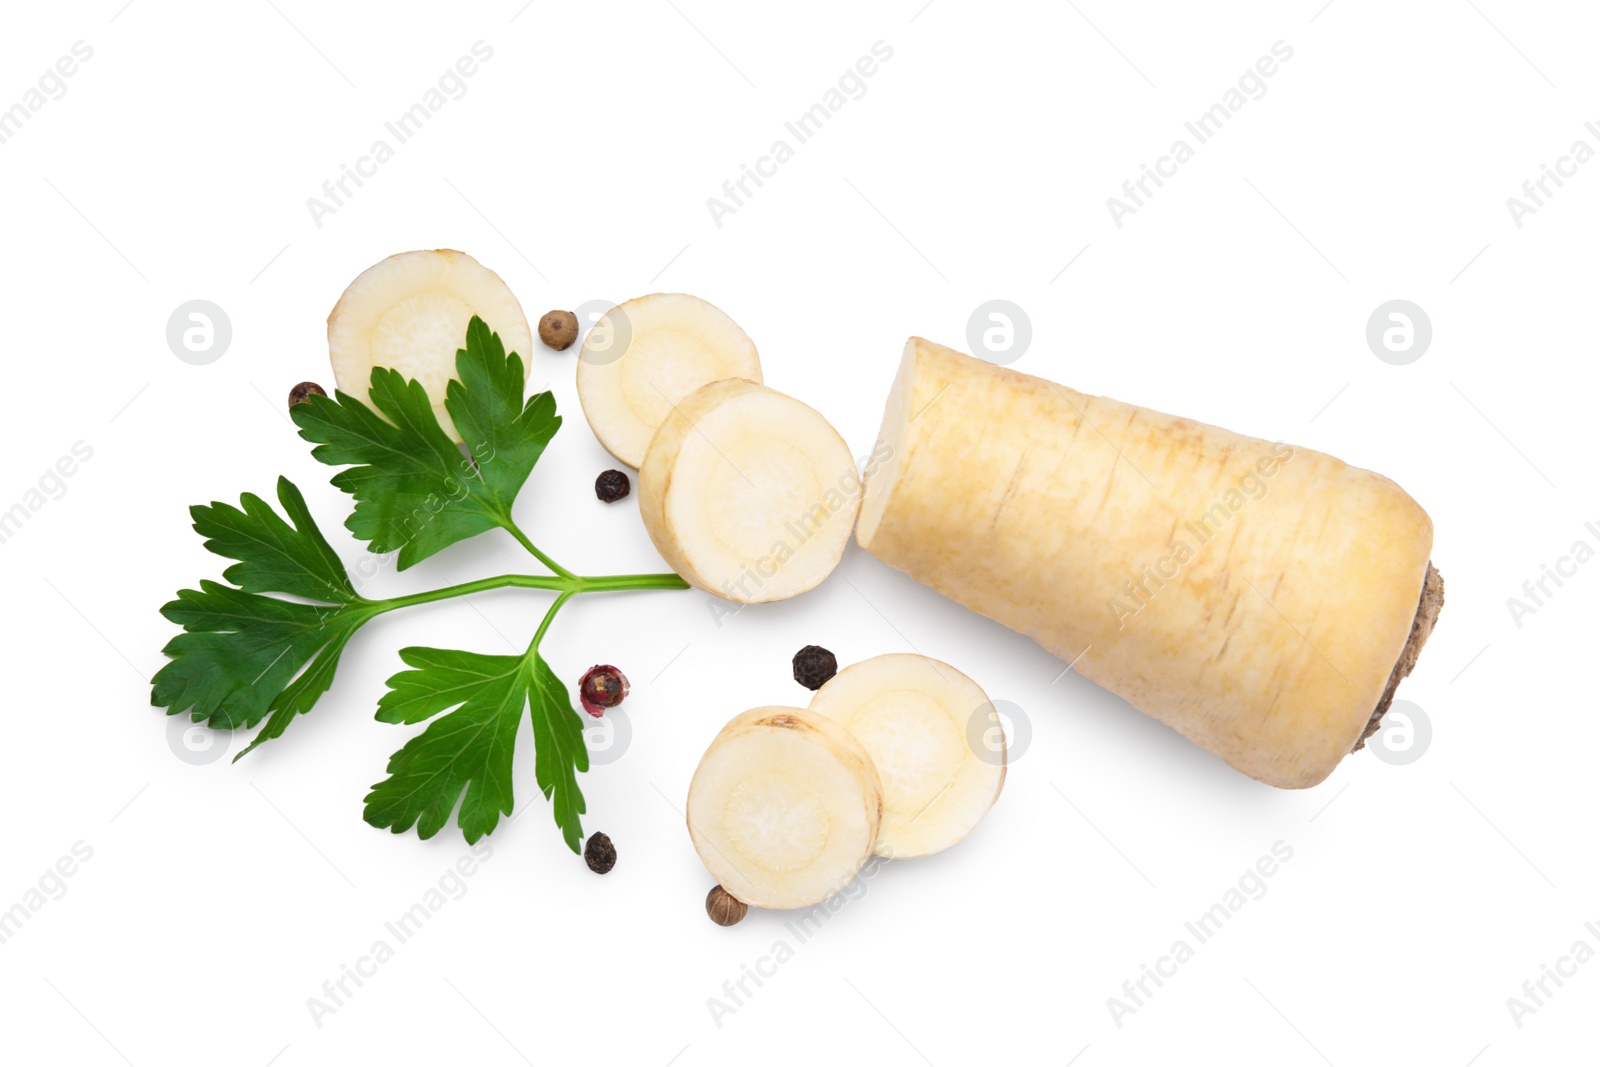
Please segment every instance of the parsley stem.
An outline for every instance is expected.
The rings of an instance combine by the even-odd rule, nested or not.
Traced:
[[[573,573],[560,565],[534,545],[530,538],[512,521],[507,520],[504,527],[527,551],[553,572],[561,577],[570,579],[577,577]]]
[[[502,588],[513,587],[547,590],[562,593],[561,600],[580,593],[657,589],[687,589],[689,584],[674,573],[589,576],[569,575],[563,576],[506,574],[393,598],[371,601],[378,613]]]
[[[542,639],[561,607],[576,594],[576,591],[567,591],[557,597],[545,614],[534,634],[525,654],[528,658],[532,658],[536,653]]]
[[[375,601],[381,612],[502,588],[515,587],[565,591],[569,586],[569,580],[559,577],[507,574],[444,587],[413,594]]]
[[[594,592],[663,589],[687,589],[690,585],[676,573],[632,574],[577,577],[577,592]]]

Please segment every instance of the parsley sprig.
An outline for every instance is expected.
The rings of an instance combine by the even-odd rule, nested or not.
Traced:
[[[539,550],[512,519],[513,502],[561,422],[548,391],[523,401],[524,364],[475,316],[448,386],[445,405],[467,448],[464,454],[441,429],[422,384],[387,368],[373,368],[369,405],[342,392],[294,406],[291,415],[319,461],[343,468],[331,481],[356,500],[346,526],[375,553],[395,553],[403,570],[450,545],[496,528],[505,530],[552,574],[507,574],[382,600],[363,596],[312,517],[299,489],[285,477],[277,483],[278,508],[248,492],[237,507],[216,501],[190,510],[208,550],[236,561],[216,580],[180,591],[161,613],[184,630],[163,649],[171,659],[153,678],[152,704],[218,729],[260,728],[241,756],[282,734],[330,688],[344,648],[364,624],[389,611],[499,588],[518,587],[557,593],[523,653],[509,656],[415,646],[400,651],[407,669],[390,678],[376,717],[391,724],[429,724],[390,758],[387,775],[366,797],[364,817],[371,825],[431,838],[452,816],[470,843],[489,833],[513,810],[512,756],[525,711],[532,725],[536,780],[570,849],[578,851],[585,803],[575,776],[589,767],[580,718],[563,683],[539,652],[540,643],[560,608],[576,594],[608,591],[688,588],[677,574],[576,575]]]

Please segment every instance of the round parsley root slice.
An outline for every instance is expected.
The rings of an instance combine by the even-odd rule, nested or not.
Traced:
[[[997,799],[1007,771],[1003,739],[997,752],[977,742],[994,734],[999,720],[988,697],[975,682],[946,663],[915,654],[886,654],[844,668],[817,691],[808,710],[844,725],[865,746],[880,776],[884,797],[884,818],[876,849],[879,855],[897,858],[926,857],[964,839]]]
[[[754,382],[734,379],[705,385],[678,403],[654,436],[639,475],[640,513],[653,542],[671,567],[696,587],[745,604],[783,599],[813,588],[834,570],[848,542],[860,501],[861,480],[848,445],[821,415],[798,400]]]
[[[601,444],[621,462],[639,469],[652,436],[678,402],[705,384],[734,377],[760,382],[762,375],[757,350],[747,335],[731,318],[710,303],[688,294],[650,294],[626,301],[597,320],[580,348],[576,379],[578,395],[588,421]]]
[[[519,302],[499,276],[465,253],[452,250],[423,250],[395,254],[362,272],[346,289],[327,320],[331,363],[339,390],[367,402],[372,367],[389,367],[424,385],[440,425],[455,442],[461,440],[445,407],[446,385],[456,374],[456,352],[463,347],[470,319],[476,314],[501,338],[508,352],[530,353],[533,335]]]
[[[748,905],[778,909],[804,907],[823,901],[846,886],[874,850],[881,822],[883,798],[877,772],[864,746],[845,728],[830,719],[796,708],[761,707],[736,716],[718,734],[702,758],[690,784],[685,816],[694,846],[709,872],[726,891]]]

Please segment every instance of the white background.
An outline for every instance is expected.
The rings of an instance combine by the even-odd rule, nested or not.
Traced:
[[[1594,14],[1583,5],[1349,0],[1211,5],[815,3],[785,11],[704,0],[593,5],[514,0],[466,5],[107,0],[13,10],[0,41],[0,108],[14,103],[80,39],[94,55],[0,151],[9,396],[0,511],[18,501],[80,439],[94,454],[0,551],[8,621],[0,909],[18,902],[80,840],[93,854],[0,950],[7,1061],[157,1064],[399,1062],[699,1064],[849,1062],[1492,1064],[1592,1061],[1600,962],[1587,964],[1519,1027],[1505,1002],[1600,923],[1600,867],[1593,852],[1595,562],[1516,626],[1505,602],[1600,522],[1593,486],[1594,258],[1600,163],[1588,165],[1519,229],[1505,202],[1600,119]],[[282,396],[300,378],[328,379],[323,318],[348,280],[388,253],[431,246],[464,248],[504,276],[530,313],[670,289],[702,295],[734,315],[760,346],[768,382],[824,410],[860,455],[870,448],[901,344],[913,332],[963,348],[968,314],[991,297],[1026,308],[1034,340],[1015,367],[1095,392],[1335,454],[1395,478],[1431,512],[1449,603],[1416,673],[1399,691],[1432,721],[1432,746],[1408,766],[1357,753],[1315,790],[1283,793],[1247,780],[1012,633],[971,614],[852,548],[835,577],[807,596],[717,621],[700,592],[587,597],[562,613],[543,651],[569,682],[592,662],[615,661],[633,678],[631,748],[584,778],[586,829],[612,835],[621,860],[602,880],[565,849],[534,786],[528,731],[516,758],[519,817],[492,836],[493,855],[423,930],[318,1027],[307,1007],[467,850],[454,829],[424,843],[365,826],[361,798],[412,729],[371,718],[403,644],[520,650],[545,601],[514,590],[388,616],[355,640],[330,694],[282,738],[238,764],[181,760],[147,691],[173,629],[156,611],[177,590],[223,569],[189,529],[186,507],[294,478],[347,560],[361,552],[340,525],[349,508],[287,422]],[[678,812],[697,758],[720,723],[750,705],[802,701],[788,657],[813,641],[849,661],[908,648],[951,661],[1025,716],[1032,738],[979,832],[939,858],[893,864],[803,945],[769,912],[720,930],[700,910],[708,885]],[[568,420],[523,493],[518,520],[555,557],[589,574],[659,569],[631,500],[606,509],[588,487],[608,462],[575,406],[572,356],[535,351],[531,386],[552,388]],[[1281,39],[1294,57],[1145,207],[1117,228],[1105,203]],[[396,157],[318,228],[305,204],[480,39],[494,56]],[[1228,926],[1120,1027],[1106,1005],[1279,840],[1294,854]],[[881,39],[894,54],[821,132],[719,228],[705,205]],[[529,567],[510,539],[492,533],[375,584],[381,595]],[[1410,366],[1381,363],[1363,338],[1372,309],[1395,297],[1416,301],[1433,320],[1433,345]],[[168,314],[196,297],[225,308],[235,336],[219,362],[192,367],[166,347]],[[707,1003],[782,940],[795,955],[718,1026]]]

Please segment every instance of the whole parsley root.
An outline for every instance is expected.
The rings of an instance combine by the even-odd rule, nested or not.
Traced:
[[[1400,663],[1411,664],[1437,613],[1438,597],[1425,593],[1434,531],[1426,511],[1393,482],[1328,456],[1069,389],[914,337],[905,348],[874,454],[890,457],[868,473],[856,539],[869,553],[982,614],[1029,635],[1079,671],[1258,780],[1286,789],[1322,782],[1365,733]]]
[[[443,396],[446,413],[474,459],[465,458],[438,420],[430,393],[394,370],[375,366],[363,394],[372,404],[341,391],[332,398],[311,393],[289,413],[318,461],[343,468],[331,481],[356,501],[346,525],[375,556],[395,554],[396,569],[406,569],[449,546],[498,527],[524,547],[549,574],[507,574],[390,598],[374,598],[354,581],[312,517],[299,488],[280,477],[276,504],[246,492],[237,506],[216,502],[191,509],[194,526],[212,553],[236,561],[223,572],[224,582],[203,581],[164,606],[161,614],[184,629],[163,650],[170,659],[153,678],[152,704],[218,729],[260,728],[243,754],[281,735],[331,687],[343,650],[365,624],[389,611],[500,588],[536,589],[555,595],[524,650],[510,655],[421,647],[400,650],[405,669],[392,676],[376,710],[380,722],[425,726],[389,759],[386,776],[365,797],[364,819],[373,826],[431,837],[454,818],[469,843],[493,831],[513,806],[513,753],[522,721],[531,720],[535,778],[570,849],[579,851],[585,803],[576,776],[589,768],[581,718],[565,685],[540,653],[541,641],[561,608],[571,597],[594,592],[688,588],[677,574],[579,575],[538,550],[512,518],[513,502],[561,422],[549,392],[524,399],[525,368],[481,319],[473,317]]]

